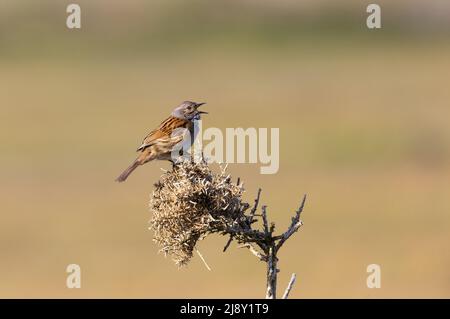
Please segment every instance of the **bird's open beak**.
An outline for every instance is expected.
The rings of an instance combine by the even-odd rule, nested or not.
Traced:
[[[205,104],[207,104],[203,102],[201,103],[197,103],[196,105],[196,109],[197,109],[201,106]],[[208,114],[208,112],[202,111],[196,111],[200,114]]]

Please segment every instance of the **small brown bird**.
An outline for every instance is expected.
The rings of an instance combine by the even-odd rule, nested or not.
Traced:
[[[168,118],[159,125],[159,127],[149,133],[144,139],[141,146],[136,151],[141,153],[136,159],[115,181],[121,182],[125,181],[130,174],[139,166],[155,159],[160,160],[168,160],[173,162],[171,153],[175,146],[186,138],[187,134],[190,134],[190,143],[192,144],[195,139],[195,127],[196,121],[200,119],[201,114],[207,114],[207,112],[197,110],[204,103],[198,103],[190,101],[185,101],[177,106]]]

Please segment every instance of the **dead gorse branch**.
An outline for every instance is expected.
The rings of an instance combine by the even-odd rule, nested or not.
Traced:
[[[154,240],[160,247],[160,251],[171,256],[178,266],[185,266],[193,255],[197,242],[203,239],[209,234],[217,233],[227,236],[228,240],[223,250],[227,249],[233,241],[237,242],[240,246],[246,248],[260,260],[267,264],[267,285],[266,298],[276,298],[277,275],[279,271],[277,267],[277,253],[282,246],[302,225],[301,216],[306,200],[305,196],[288,229],[280,235],[274,235],[275,225],[268,222],[266,205],[261,207],[261,214],[257,214],[261,193],[260,189],[251,210],[248,203],[243,202],[242,197],[244,189],[240,179],[235,183],[226,172],[226,167],[217,173],[213,172],[205,162],[181,161],[171,170],[164,173],[156,184],[150,202],[150,209],[153,214],[150,223],[150,227],[154,232]],[[253,227],[258,220],[261,216],[262,231]],[[285,294],[287,298],[295,280],[291,280]]]

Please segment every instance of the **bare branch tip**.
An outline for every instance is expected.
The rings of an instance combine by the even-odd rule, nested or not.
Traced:
[[[195,250],[200,258],[203,262],[208,271],[212,271],[211,270],[210,266],[209,266],[204,258],[200,252],[196,247]]]
[[[224,248],[223,247],[223,252],[227,252],[226,251],[230,245],[233,240],[233,235],[230,235],[230,237],[227,242]]]
[[[302,211],[304,207],[306,202],[307,194],[304,194],[301,205],[299,210]]]
[[[296,275],[297,274],[293,273],[286,289],[282,297],[282,299],[287,299],[292,288],[296,280]]]

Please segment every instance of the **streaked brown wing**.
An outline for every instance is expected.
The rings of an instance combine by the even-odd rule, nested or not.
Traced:
[[[171,116],[161,123],[159,127],[151,132],[144,138],[141,146],[136,151],[141,151],[146,148],[154,144],[158,140],[170,140],[172,134],[175,129],[180,128],[184,128],[188,125],[189,121],[177,118]]]

